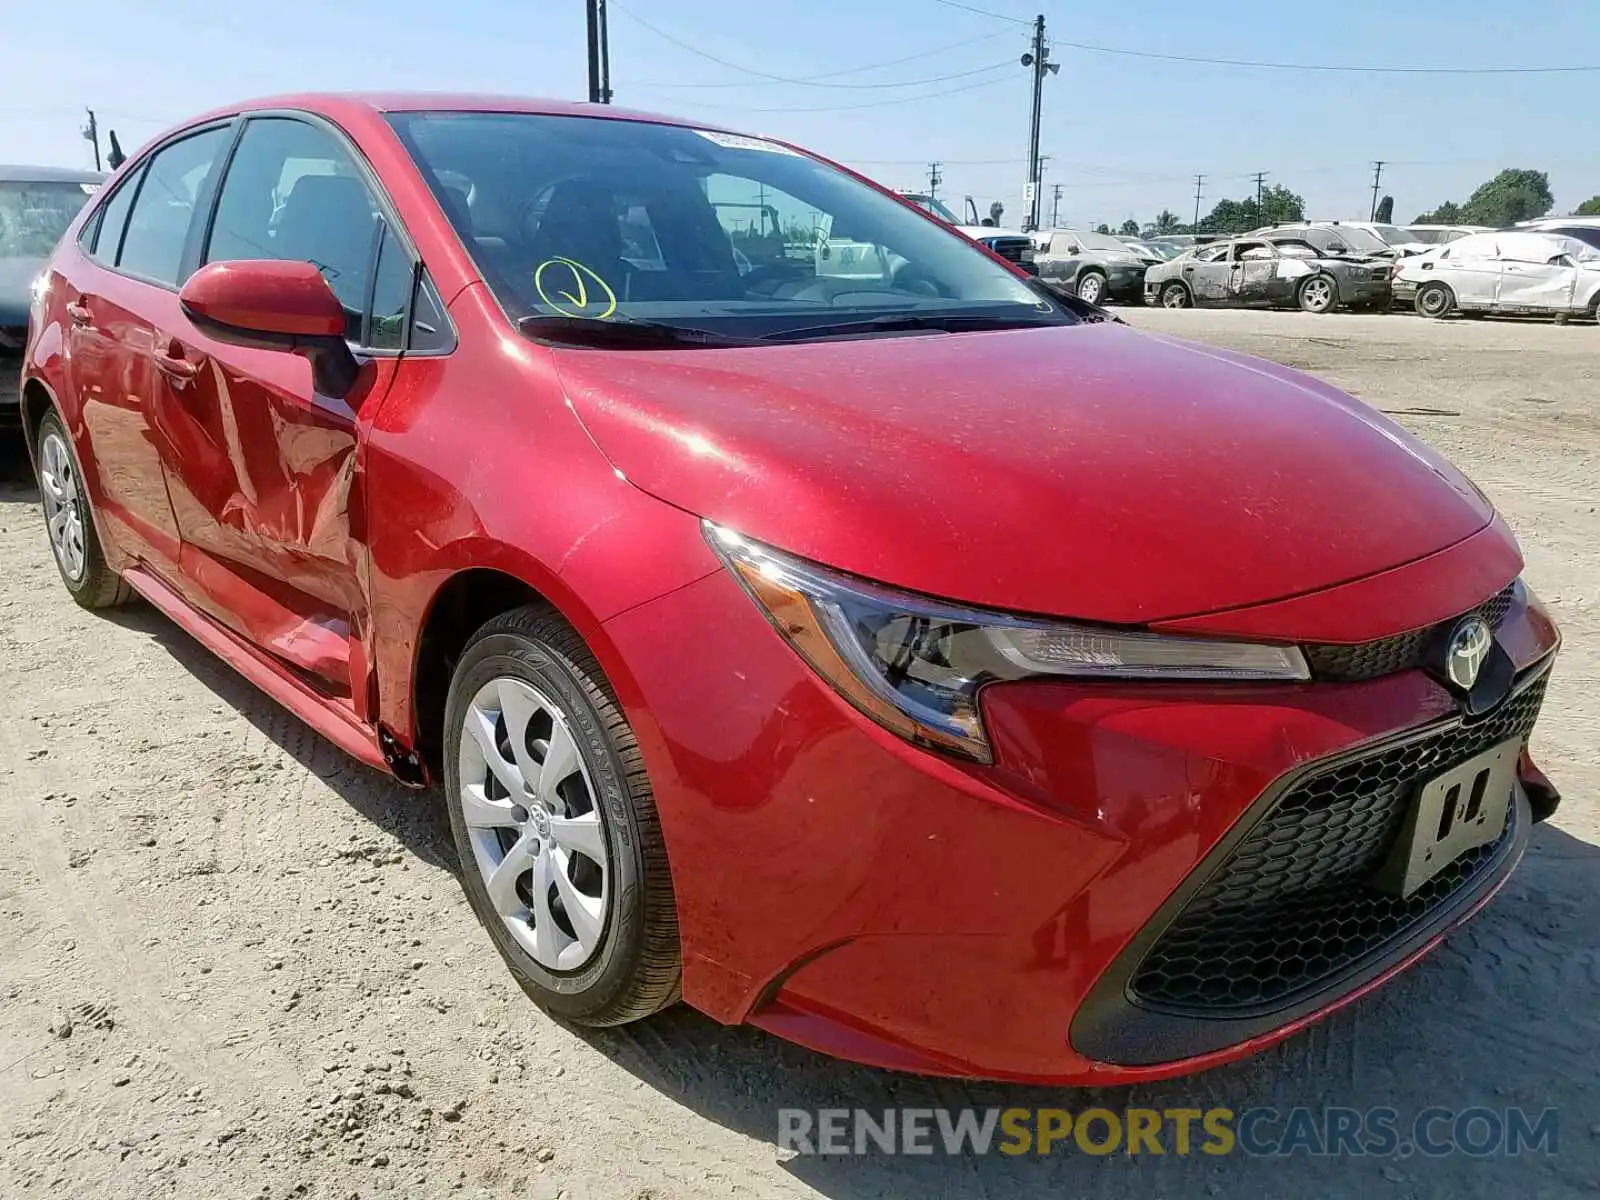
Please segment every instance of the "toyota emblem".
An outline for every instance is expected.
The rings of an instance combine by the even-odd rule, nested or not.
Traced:
[[[1464,691],[1471,691],[1492,648],[1492,633],[1486,621],[1481,616],[1471,616],[1460,622],[1451,633],[1446,652],[1445,670],[1450,681]]]

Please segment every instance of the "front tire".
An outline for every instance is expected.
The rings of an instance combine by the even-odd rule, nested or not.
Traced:
[[[36,438],[37,477],[52,551],[63,583],[76,602],[86,609],[97,610],[124,604],[132,595],[131,588],[108,566],[99,541],[91,507],[71,441],[59,416],[52,409],[40,420]]]
[[[1090,304],[1100,305],[1105,298],[1107,285],[1106,277],[1098,271],[1086,271],[1078,277],[1075,290],[1078,298]]]
[[[525,607],[490,620],[468,643],[454,672],[446,705],[445,793],[466,896],[520,985],[541,1006],[580,1025],[607,1026],[642,1019],[678,1000],[681,964],[674,893],[654,799],[636,740],[594,658],[577,633],[547,607]]]
[[[1300,286],[1297,293],[1297,301],[1301,310],[1309,313],[1320,314],[1332,311],[1338,304],[1338,291],[1336,282],[1332,277],[1324,274],[1308,276]]]
[[[1455,306],[1455,298],[1449,286],[1441,283],[1433,282],[1424,285],[1418,292],[1414,301],[1417,314],[1437,320],[1448,316]]]
[[[1170,309],[1181,309],[1191,307],[1193,302],[1188,289],[1182,282],[1172,281],[1163,286],[1159,294],[1161,306]]]

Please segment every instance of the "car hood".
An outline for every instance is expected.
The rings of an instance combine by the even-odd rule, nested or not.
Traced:
[[[1319,589],[1400,565],[1454,543],[1485,526],[1493,512],[1467,479],[1396,426],[1336,389],[1277,365],[1107,324],[877,338],[758,348],[628,352],[553,350],[570,402],[607,458],[631,483],[662,500],[808,559],[902,588],[984,606],[1117,623],[1140,623],[1254,604]]]
[[[0,257],[0,326],[23,326],[27,324],[31,298],[31,284],[47,264],[45,259],[31,257]]]

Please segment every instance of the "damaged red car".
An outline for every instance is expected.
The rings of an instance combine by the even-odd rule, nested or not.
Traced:
[[[1284,367],[1132,330],[1080,301],[1061,299],[882,188],[788,144],[641,114],[552,102],[436,96],[285,97],[211,113],[159,138],[124,165],[68,233],[35,291],[21,388],[50,540],[67,591],[93,609],[140,595],[329,739],[406,784],[443,791],[472,908],[520,984],[552,1012],[595,1026],[642,1019],[676,1001],[846,1058],[919,1072],[1033,1081],[1126,1082],[1203,1068],[1279,1040],[1408,967],[1499,889],[1559,797],[1527,753],[1559,635],[1521,576],[1519,547],[1482,492],[1432,451],[1350,396]]]

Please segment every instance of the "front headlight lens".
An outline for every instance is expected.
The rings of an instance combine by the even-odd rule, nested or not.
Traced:
[[[986,762],[992,757],[977,705],[978,689],[991,682],[1041,676],[1229,681],[1303,681],[1310,677],[1304,658],[1296,647],[1177,637],[1034,620],[956,606],[883,588],[801,562],[707,521],[707,539],[785,639],[845,698],[867,715],[908,740]]]

